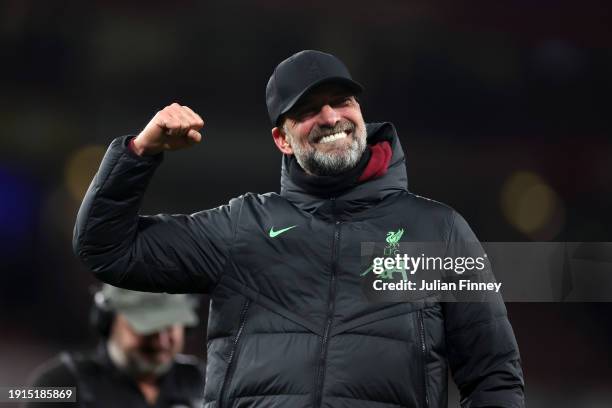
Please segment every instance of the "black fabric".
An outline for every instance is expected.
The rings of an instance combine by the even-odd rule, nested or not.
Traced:
[[[99,279],[114,285],[139,290],[211,294],[208,330],[205,407],[447,407],[447,373],[449,368],[461,392],[462,408],[524,406],[522,373],[518,348],[500,295],[485,303],[440,303],[433,297],[410,303],[368,303],[361,290],[361,243],[385,240],[388,231],[405,230],[402,240],[418,242],[444,242],[449,256],[457,255],[466,244],[479,242],[463,218],[450,207],[408,192],[404,153],[391,123],[367,124],[368,143],[390,139],[393,154],[386,175],[360,183],[326,199],[291,176],[289,159],[283,157],[280,194],[245,194],[220,207],[188,215],[140,216],[138,212],[145,189],[162,157],[137,157],[126,148],[127,137],[113,141],[80,208],[75,227],[74,250]],[[270,232],[288,229],[279,236]]]
[[[134,380],[124,374],[116,368],[110,359],[104,346],[100,345],[95,351],[84,353],[65,353],[39,367],[34,374],[30,386],[41,387],[77,387],[77,403],[28,402],[22,406],[28,408],[106,408],[111,407],[124,408],[192,408],[201,407],[203,399],[203,390],[204,374],[197,359],[189,356],[178,355],[171,369],[159,379],[160,392],[155,406],[148,404]]]

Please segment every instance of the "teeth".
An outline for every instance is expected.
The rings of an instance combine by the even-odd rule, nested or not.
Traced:
[[[319,142],[320,143],[328,143],[341,139],[345,138],[347,135],[347,133],[343,131],[343,132],[336,133],[328,136],[323,137]]]

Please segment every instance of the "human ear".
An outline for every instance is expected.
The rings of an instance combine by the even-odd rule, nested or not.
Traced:
[[[288,154],[289,155],[293,154],[293,150],[290,145],[287,139],[287,135],[283,129],[279,127],[274,127],[271,132],[274,142],[279,150],[284,154]]]

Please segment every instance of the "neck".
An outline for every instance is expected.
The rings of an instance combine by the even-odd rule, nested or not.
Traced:
[[[149,380],[142,380],[136,381],[139,389],[143,395],[145,399],[150,405],[154,405],[157,401],[159,394],[159,387],[155,379],[153,378]]]

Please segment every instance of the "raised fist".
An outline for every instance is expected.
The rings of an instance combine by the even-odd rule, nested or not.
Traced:
[[[175,150],[191,146],[196,143],[200,142],[202,137],[199,131],[204,125],[202,118],[187,106],[182,106],[177,103],[173,103],[159,111],[151,120],[142,131],[134,140],[134,148],[137,154],[142,155],[153,155],[161,152],[165,150]]]

